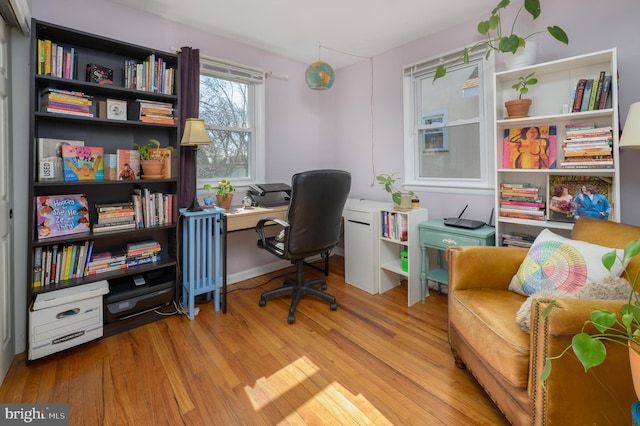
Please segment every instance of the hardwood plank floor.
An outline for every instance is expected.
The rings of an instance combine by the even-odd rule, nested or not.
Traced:
[[[0,401],[4,403],[70,403],[70,425],[392,425],[507,425],[506,420],[469,373],[455,368],[447,340],[447,295],[432,294],[425,303],[407,307],[406,287],[400,286],[381,295],[371,295],[345,283],[343,258],[332,256],[328,290],[337,297],[339,309],[331,313],[327,303],[314,298],[304,298],[299,305],[294,326],[286,323],[290,299],[271,299],[264,308],[258,306],[259,295],[264,290],[281,286],[283,273],[293,274],[292,267],[231,286],[228,313],[214,312],[211,303],[199,305],[201,311],[193,322],[183,315],[175,316],[38,360],[26,367],[24,353],[17,356],[0,390]],[[307,276],[321,276],[320,272],[307,268]]]

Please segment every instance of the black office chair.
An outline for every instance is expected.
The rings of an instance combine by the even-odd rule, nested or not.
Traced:
[[[302,295],[314,295],[330,302],[330,308],[333,312],[338,308],[335,297],[321,290],[326,290],[326,279],[317,279],[305,282],[303,269],[305,258],[316,255],[328,256],[330,252],[339,242],[343,209],[350,190],[351,176],[348,172],[337,170],[316,170],[295,174],[292,178],[291,196],[286,221],[274,218],[264,218],[257,223],[256,231],[259,235],[258,246],[283,259],[291,260],[296,265],[296,278],[286,278],[283,287],[264,292],[260,297],[259,306],[265,306],[267,297],[289,294],[293,296],[289,311],[288,323],[292,325],[295,321],[295,310]],[[275,222],[282,227],[282,232],[276,237],[265,237],[265,225],[274,224],[269,222]]]

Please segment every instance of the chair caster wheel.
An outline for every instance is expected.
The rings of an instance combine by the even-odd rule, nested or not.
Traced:
[[[259,301],[259,305],[260,307],[264,307],[266,304],[266,299],[260,299]]]
[[[338,307],[337,303],[336,302],[332,302],[330,305],[330,310],[332,311],[336,311]]]
[[[320,285],[320,288],[323,290],[327,290],[327,285],[328,284],[324,283]]]
[[[288,316],[287,320],[288,324],[294,324],[295,322],[295,316],[292,314]]]

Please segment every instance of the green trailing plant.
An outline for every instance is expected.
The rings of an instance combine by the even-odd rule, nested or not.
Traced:
[[[537,84],[538,80],[535,76],[534,78],[535,71],[525,76],[519,76],[517,83],[511,86],[515,91],[519,93],[518,99],[520,100],[522,99],[522,95],[527,94],[529,90],[528,86],[531,86]]]
[[[398,205],[401,205],[402,192],[394,185],[399,178],[396,177],[397,172],[390,175],[388,174],[383,174],[376,176],[378,183],[384,187],[385,191],[391,194],[393,202]],[[411,196],[415,196],[415,193],[412,191],[405,193]]]
[[[222,179],[217,187],[216,194],[220,196],[222,200],[227,200],[230,194],[235,193],[236,189],[228,179]]]
[[[546,31],[535,32],[523,37],[516,34],[515,31],[516,24],[523,9],[535,20],[540,16],[541,11],[540,0],[524,0],[518,10],[508,31],[503,30],[502,26],[501,13],[504,10],[511,4],[511,0],[501,0],[496,7],[492,10],[491,15],[488,20],[484,20],[478,23],[477,31],[485,38],[470,47],[465,47],[461,58],[465,64],[469,64],[469,57],[471,53],[481,49],[486,49],[485,59],[489,58],[492,51],[507,53],[515,53],[521,48],[526,47],[526,40],[535,35]],[[548,26],[546,30],[553,38],[565,44],[569,43],[568,37],[564,30],[558,26]],[[446,64],[440,64],[436,70],[433,81],[445,76],[447,71]],[[459,62],[459,58],[454,62]]]
[[[169,154],[159,152],[160,146],[160,142],[155,139],[149,139],[148,143],[140,145],[141,144],[134,143],[134,147],[140,154],[140,158],[142,161],[149,160],[156,160],[159,162],[164,162],[164,160]],[[173,151],[173,147],[169,146],[165,148],[169,151]]]
[[[640,300],[636,291],[636,287],[640,273],[636,273],[635,277],[630,277],[625,266],[624,273],[625,277],[631,284],[631,290],[627,303],[622,305],[619,312],[614,312],[604,309],[595,309],[591,312],[590,319],[586,321],[580,333],[573,336],[571,344],[564,349],[559,355],[547,358],[540,379],[543,385],[551,373],[552,369],[552,361],[561,358],[570,350],[572,350],[586,371],[601,364],[606,360],[607,352],[603,342],[612,342],[630,347],[639,354],[640,334]],[[605,254],[602,258],[603,265],[610,271],[617,259],[623,264],[640,253],[640,239],[631,241],[625,246],[623,258],[619,259],[615,250]],[[542,318],[547,318],[556,302],[552,301],[542,314]],[[593,325],[599,333],[589,334],[584,331],[588,325]]]

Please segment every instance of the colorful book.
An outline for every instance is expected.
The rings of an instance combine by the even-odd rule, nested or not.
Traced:
[[[577,84],[572,111],[573,112],[579,112],[581,111],[581,107],[584,95],[584,92],[587,81],[587,79],[580,79]]]
[[[37,240],[60,236],[88,232],[90,229],[90,223],[87,199],[85,194],[69,194],[67,195],[57,195],[41,196],[35,197],[37,222]]]
[[[38,178],[40,182],[64,181],[63,152],[63,146],[67,145],[76,146],[84,146],[84,141],[76,140],[59,139],[49,138],[38,138]]]
[[[503,168],[510,169],[551,169],[556,167],[556,126],[537,126],[535,127],[513,128],[504,130],[503,150]]]
[[[100,181],[104,180],[104,165],[103,161],[104,149],[101,147],[64,145],[62,148],[64,175],[64,181]]]
[[[133,180],[140,179],[140,155],[139,151],[135,150],[118,149],[116,153],[117,157],[117,180]]]
[[[581,108],[580,111],[588,111],[589,101],[591,96],[593,85],[594,80],[592,79],[587,79],[587,80],[584,91]]]

